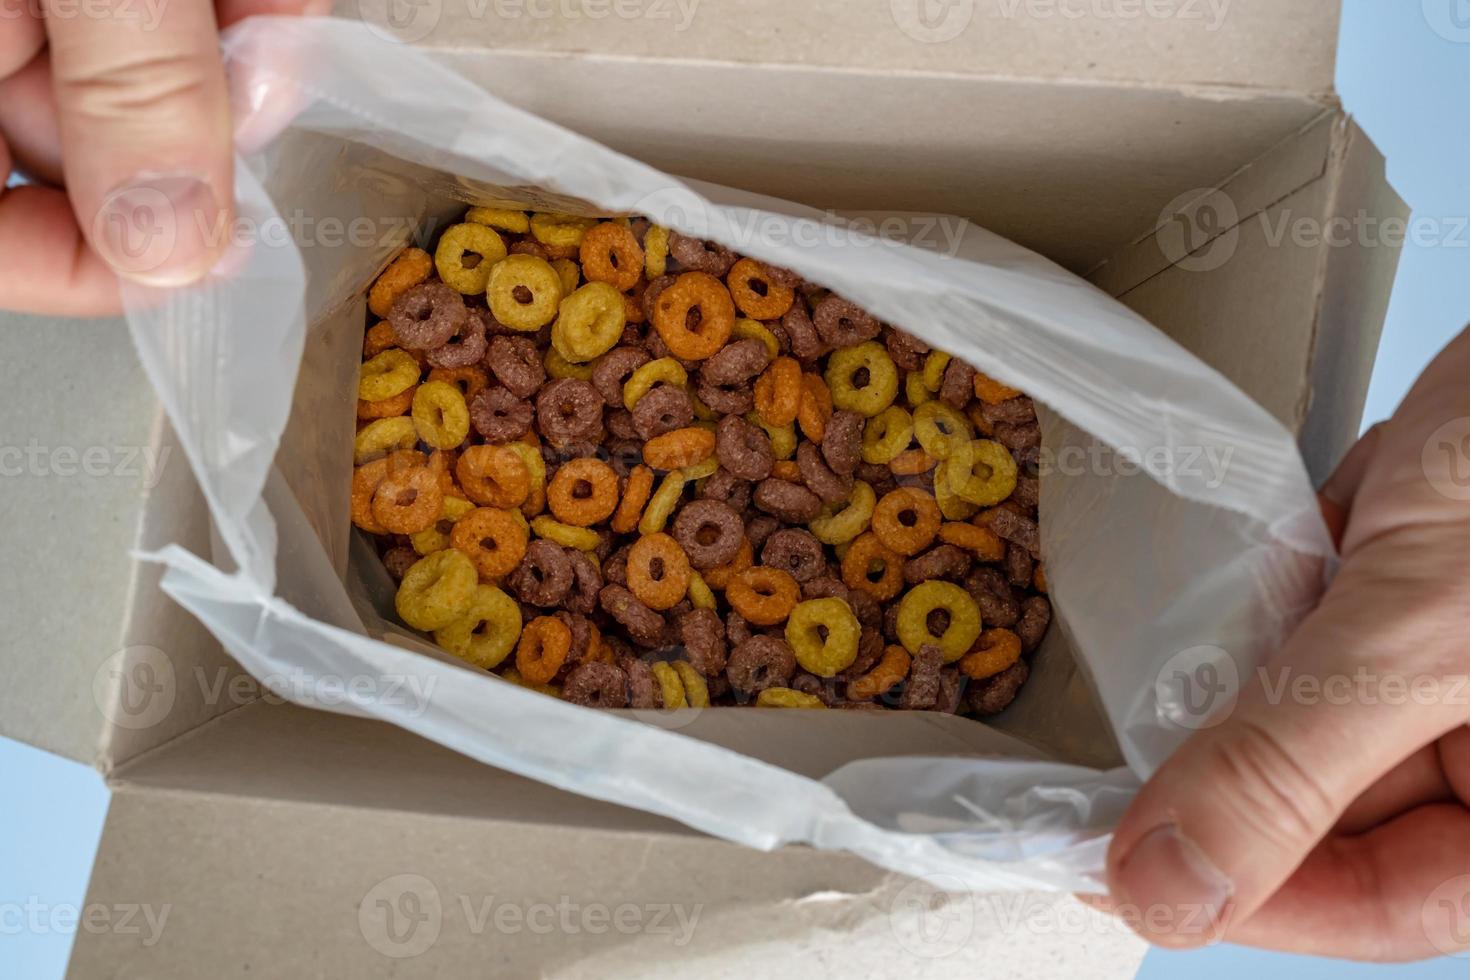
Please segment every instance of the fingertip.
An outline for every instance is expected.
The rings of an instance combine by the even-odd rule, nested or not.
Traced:
[[[8,271],[0,280],[0,307],[24,312],[62,316],[93,317],[116,315],[121,309],[117,278],[88,245],[75,220],[69,201],[61,190],[23,185],[0,193],[0,252]]]
[[[219,262],[228,241],[231,217],[227,196],[218,194],[206,177],[192,173],[144,173],[106,195],[93,222],[91,238],[101,256],[118,276],[154,287],[181,287],[201,280]]]
[[[1144,833],[1110,860],[1111,911],[1126,921],[1139,935],[1157,945],[1179,949],[1200,947],[1220,940],[1234,893],[1234,885],[1201,848],[1174,823],[1162,823]]]

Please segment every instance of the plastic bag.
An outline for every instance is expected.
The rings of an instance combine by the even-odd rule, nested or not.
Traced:
[[[1188,681],[1242,675],[1267,659],[1321,592],[1333,555],[1306,472],[1290,434],[1239,390],[1111,298],[1043,258],[969,225],[952,256],[909,246],[795,205],[674,179],[493,98],[423,51],[385,41],[351,22],[260,18],[229,31],[224,49],[238,100],[256,123],[274,113],[293,120],[282,134],[238,163],[240,235],[215,278],[186,292],[128,289],[129,327],[206,497],[223,547],[214,564],[174,546],[150,557],[168,565],[162,584],[254,675],[306,677],[287,694],[303,704],[382,718],[487,763],[575,792],[672,817],[700,830],[761,849],[792,842],[852,851],[888,868],[971,889],[1098,889],[1108,831],[1147,774],[1202,720]],[[1021,700],[989,731],[983,753],[858,759],[816,779],[689,736],[685,722],[587,710],[524,690],[457,662],[391,620],[391,585],[368,545],[353,539],[347,516],[355,382],[367,284],[407,240],[425,241],[468,202],[595,214],[636,214],[799,272],[1036,398],[1053,471],[1042,480],[1043,539],[1057,620]],[[311,679],[415,676],[428,697],[403,699],[336,685],[327,699]],[[337,244],[325,246],[328,219],[345,222]],[[813,739],[839,719],[808,719]]]

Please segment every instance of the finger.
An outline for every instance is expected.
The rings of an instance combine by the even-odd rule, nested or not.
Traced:
[[[60,136],[51,84],[49,55],[44,51],[23,68],[0,82],[0,131],[9,143],[14,165],[32,179],[58,186],[63,182]]]
[[[32,4],[27,0],[0,0],[0,79],[7,77],[31,61],[45,44],[45,30],[41,20],[34,15]]]
[[[213,266],[229,241],[233,174],[229,109],[212,5],[198,0],[155,7],[148,18],[49,17],[47,21],[67,187],[80,225],[95,249],[120,275],[155,285],[179,285],[198,280]]]
[[[1334,833],[1348,835],[1363,833],[1409,811],[1430,803],[1454,801],[1455,795],[1441,763],[1439,748],[1436,744],[1426,746],[1387,773],[1350,804],[1334,828]]]
[[[1334,543],[1340,549],[1344,538],[1353,501],[1379,443],[1383,424],[1378,422],[1356,442],[1324,485],[1319,495],[1319,502]]]
[[[1465,720],[1466,706],[1439,676],[1459,651],[1458,624],[1447,630],[1442,617],[1416,615],[1425,606],[1444,608],[1444,590],[1463,588],[1463,574],[1437,567],[1433,558],[1405,568],[1400,555],[1417,553],[1427,542],[1382,539],[1345,565],[1321,606],[1308,618],[1277,660],[1243,689],[1233,714],[1222,724],[1197,734],[1167,761],[1139,795],[1115,833],[1107,864],[1114,897],[1133,907],[1177,910],[1157,927],[1142,921],[1139,931],[1156,943],[1179,947],[1199,945],[1212,938],[1208,927],[1182,931],[1171,927],[1186,920],[1212,927],[1223,921],[1244,921],[1258,910],[1348,809],[1380,776]],[[1405,705],[1399,685],[1413,685],[1414,703]]]

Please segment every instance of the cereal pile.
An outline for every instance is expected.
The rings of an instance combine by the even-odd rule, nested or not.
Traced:
[[[1037,523],[1039,429],[1031,400],[794,274],[633,218],[604,221],[476,207],[440,237],[434,256],[410,247],[372,285],[359,392],[352,521],[379,541],[401,619],[451,653],[514,683],[584,705],[649,709],[712,705],[999,712],[1015,698],[1051,619]]]

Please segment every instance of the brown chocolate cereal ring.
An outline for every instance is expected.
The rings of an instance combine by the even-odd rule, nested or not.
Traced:
[[[463,328],[470,317],[462,295],[440,281],[421,283],[404,292],[394,303],[387,317],[400,346],[412,350],[428,350],[444,345]]]
[[[565,553],[572,567],[573,576],[572,584],[563,601],[567,610],[584,616],[591,615],[597,608],[599,594],[604,584],[603,577],[596,566],[583,552],[573,549],[566,549]]]
[[[536,399],[536,416],[539,429],[549,442],[556,446],[562,446],[595,436],[602,426],[603,402],[596,389],[588,382],[572,378],[562,378],[551,382],[542,388]]]
[[[1035,560],[1029,551],[1013,543],[1008,543],[1005,557],[1002,564],[1008,579],[1012,585],[1022,588],[1029,586],[1033,577],[1035,566]]]
[[[1001,571],[992,567],[982,567],[974,570],[965,578],[964,587],[975,600],[980,610],[982,622],[987,628],[1014,628],[1022,614],[1022,605],[1009,581]]]
[[[808,531],[798,528],[788,528],[776,531],[766,538],[760,553],[763,565],[781,569],[799,583],[804,583],[826,572],[826,562],[821,543]]]
[[[1043,596],[1032,596],[1021,603],[1022,613],[1019,621],[1015,623],[1014,631],[1021,639],[1024,652],[1029,654],[1039,647],[1049,627],[1052,615],[1051,603]]]
[[[621,408],[616,408],[606,412],[604,416],[604,423],[610,435],[618,440],[633,441],[636,447],[639,436],[634,420],[633,413]],[[641,448],[635,448],[632,455],[641,459]]]
[[[912,658],[909,674],[899,699],[899,706],[905,710],[931,710],[936,706],[940,690],[940,673],[944,663],[943,652],[937,645],[924,644]]]
[[[744,511],[749,504],[751,493],[751,485],[749,481],[742,480],[723,467],[706,479],[698,494],[700,499],[708,499],[719,500],[727,504],[738,513]]]
[[[397,546],[384,553],[382,559],[385,568],[394,581],[401,581],[409,569],[420,560],[421,556],[412,547],[402,546]]]
[[[607,405],[620,405],[624,403],[623,388],[632,373],[651,360],[647,351],[638,347],[621,346],[613,349],[599,359],[593,367],[592,382]]]
[[[861,460],[862,437],[867,419],[852,411],[843,410],[834,412],[826,424],[824,438],[819,440],[824,460],[833,472],[841,476],[850,476],[855,472]]]
[[[834,295],[829,295],[817,305],[812,317],[817,333],[826,344],[834,348],[855,346],[878,337],[881,327],[877,320],[854,304]]]
[[[698,499],[684,506],[673,523],[673,534],[686,554],[693,567],[701,571],[728,564],[735,559],[745,538],[745,528],[739,516],[728,504],[712,499]]]
[[[600,662],[584,662],[571,671],[563,686],[563,698],[572,703],[588,707],[605,708],[623,708],[629,704],[630,696],[628,678],[620,667]]]
[[[704,241],[671,231],[669,237],[669,252],[683,269],[702,272],[721,279],[729,273],[737,258],[734,252],[717,243]]]
[[[754,550],[760,550],[767,540],[783,526],[779,520],[767,514],[759,514],[752,517],[748,517],[746,521],[745,535]]]
[[[796,659],[790,647],[783,639],[757,633],[738,644],[730,655],[725,674],[736,693],[749,697],[769,688],[785,686],[796,670]]]
[[[752,409],[754,402],[753,391],[748,388],[740,389],[727,389],[709,385],[701,381],[696,388],[696,394],[700,401],[716,412],[726,416],[735,415],[742,415]]]
[[[530,402],[517,397],[506,388],[495,387],[485,389],[475,396],[469,406],[471,422],[476,431],[490,443],[506,443],[520,439],[530,431],[535,415]]]
[[[956,358],[952,358],[946,367],[938,394],[941,401],[956,409],[964,409],[973,396],[973,382],[976,372],[974,368]]]
[[[443,344],[428,351],[425,358],[431,367],[451,369],[469,367],[478,363],[486,356],[489,343],[486,336],[486,325],[479,310],[470,310],[462,326]]]
[[[629,655],[619,657],[618,662],[626,676],[629,695],[629,707],[642,710],[660,709],[663,705],[661,688],[648,663]]]
[[[701,382],[718,387],[742,386],[757,377],[767,368],[771,361],[770,352],[759,340],[743,339],[725,346],[704,362],[700,370]]]
[[[538,539],[530,543],[522,560],[506,581],[522,602],[547,609],[560,606],[570,590],[573,580],[572,564],[562,547],[550,541]]]
[[[932,349],[929,344],[906,332],[895,328],[890,328],[885,337],[885,344],[890,356],[898,367],[905,371],[913,372],[922,370],[926,356]]]
[[[770,439],[766,432],[737,415],[726,415],[718,424],[716,431],[716,455],[722,468],[734,478],[747,481],[759,481],[769,476],[775,460]]]
[[[804,300],[795,302],[791,309],[781,318],[780,325],[788,337],[791,354],[805,365],[810,366],[829,350],[828,345],[822,340],[808,311]]]
[[[702,675],[711,676],[722,674],[727,665],[727,650],[723,627],[715,611],[707,609],[696,609],[682,615],[678,620],[679,636],[690,664]]]
[[[1029,676],[1030,669],[1026,661],[1019,661],[1004,672],[986,680],[970,685],[965,697],[965,706],[973,713],[984,716],[998,714],[1012,703]]]
[[[502,336],[490,340],[488,350],[484,358],[485,364],[504,388],[518,398],[530,398],[542,386],[546,378],[544,366],[534,340],[524,336]]]
[[[971,562],[970,554],[960,548],[950,544],[941,544],[918,556],[909,559],[903,571],[905,581],[912,585],[935,579],[955,581],[961,579],[968,572]]]
[[[689,426],[694,420],[693,404],[688,393],[681,388],[659,384],[638,400],[632,411],[633,424],[639,437],[645,440],[651,440],[661,435]]]
[[[604,586],[599,595],[599,602],[603,610],[621,625],[633,641],[644,647],[655,648],[661,645],[664,636],[665,622],[662,616],[642,603],[625,586],[613,584]]]
[[[824,461],[821,449],[814,443],[804,441],[798,446],[796,460],[802,480],[809,490],[826,503],[840,503],[847,500],[852,493],[853,481],[852,476],[840,476],[832,471]]]
[[[753,502],[758,509],[789,523],[804,524],[816,518],[821,513],[822,501],[815,493],[803,486],[776,479],[767,479],[757,484],[752,496]]]

